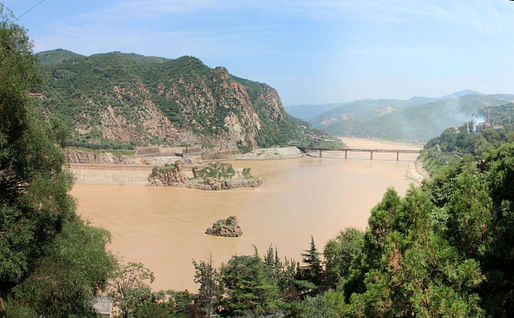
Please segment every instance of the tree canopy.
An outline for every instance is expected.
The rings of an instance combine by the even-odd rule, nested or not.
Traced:
[[[104,287],[116,260],[104,250],[110,235],[102,230],[91,227],[79,219],[75,212],[75,203],[68,194],[72,184],[72,175],[62,166],[66,163],[61,147],[63,143],[63,132],[60,125],[53,121],[47,122],[36,111],[34,105],[35,101],[28,93],[42,85],[38,70],[38,62],[32,53],[32,44],[23,28],[13,22],[13,17],[0,2],[0,119],[0,205],[0,315],[6,312],[11,317],[43,316],[64,317],[89,314],[92,296]]]

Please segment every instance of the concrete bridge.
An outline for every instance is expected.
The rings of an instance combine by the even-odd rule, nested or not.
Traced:
[[[332,151],[343,152],[344,150],[346,160],[348,157],[348,152],[370,152],[370,160],[373,160],[373,153],[396,153],[396,160],[399,160],[400,153],[411,153],[409,154],[417,153],[421,153],[421,150],[403,149],[376,149],[354,148],[333,148],[311,147],[303,147],[299,150],[306,151],[319,151],[319,158],[322,158],[323,151]]]

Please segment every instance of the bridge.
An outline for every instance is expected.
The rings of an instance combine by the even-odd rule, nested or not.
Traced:
[[[319,151],[319,158],[322,158],[323,151],[332,151],[343,152],[344,150],[346,160],[348,157],[348,152],[370,152],[370,160],[373,160],[373,153],[396,153],[396,160],[399,160],[400,153],[408,153],[412,154],[417,153],[421,153],[421,150],[403,149],[376,149],[354,148],[333,148],[311,147],[299,147],[300,150],[305,151]]]

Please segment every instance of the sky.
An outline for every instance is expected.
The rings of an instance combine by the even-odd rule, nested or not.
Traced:
[[[486,93],[514,93],[514,1],[503,0],[238,0],[42,0],[0,0],[19,17],[17,23],[25,27],[34,43],[35,52],[59,48],[64,48],[83,55],[116,51],[172,58],[188,55],[198,57],[209,67],[224,66],[234,75],[268,84],[277,89],[285,105],[340,102],[369,98],[397,98],[406,99],[412,96],[441,96],[465,89],[471,89]]]

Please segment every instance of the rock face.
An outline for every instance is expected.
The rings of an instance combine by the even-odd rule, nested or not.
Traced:
[[[205,231],[205,234],[216,236],[227,237],[239,237],[243,234],[235,216],[231,216],[226,219],[219,220],[215,222],[212,226]]]
[[[176,161],[174,165],[162,168],[154,168],[152,173],[148,180],[150,185],[157,186],[166,186],[187,185],[188,181],[183,171],[181,161]]]
[[[134,155],[126,155],[118,154],[110,152],[102,152],[98,153],[93,151],[82,150],[66,148],[64,151],[69,163],[76,164],[86,164],[119,165],[143,165],[146,163],[140,158],[138,158]]]
[[[294,140],[297,124],[288,119],[278,94],[271,86],[231,76],[224,67],[210,68],[194,57],[182,57],[175,60],[148,57],[114,52],[89,56],[70,55],[70,58],[48,62],[46,58],[41,60],[47,85],[44,90],[44,98],[40,106],[43,113],[57,115],[74,130],[74,143],[108,143],[144,145],[161,143],[168,144],[206,144],[223,151],[237,149],[241,147],[254,148],[260,143],[277,143],[277,136],[290,135]],[[48,56],[52,51],[39,53],[40,57]]]

